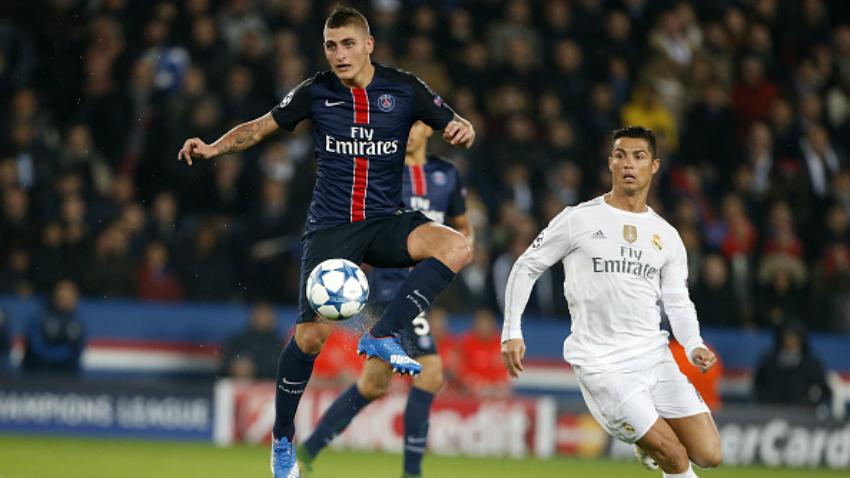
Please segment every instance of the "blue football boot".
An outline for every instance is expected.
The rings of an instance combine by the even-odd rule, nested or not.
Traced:
[[[282,437],[276,440],[273,436],[271,451],[271,467],[274,478],[300,478],[300,474],[296,459],[294,447],[286,437]]]
[[[392,367],[393,371],[402,375],[407,374],[414,376],[418,375],[421,371],[421,364],[408,356],[401,346],[398,338],[393,336],[380,338],[374,337],[368,330],[362,336],[359,342],[357,350],[358,354],[370,357],[376,357],[383,361]]]

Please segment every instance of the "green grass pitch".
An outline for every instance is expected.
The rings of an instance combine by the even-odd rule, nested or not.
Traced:
[[[268,448],[241,446],[230,448],[217,448],[208,444],[153,442],[56,437],[46,438],[22,435],[0,435],[0,478],[225,478],[270,477]],[[426,456],[424,470],[427,476],[435,478],[580,478],[658,478],[662,473],[646,471],[635,462],[619,462],[572,459],[535,460],[483,459]],[[401,459],[399,455],[372,453],[346,453],[330,451],[322,454],[316,463],[313,478],[355,477],[360,478],[396,478],[400,477]],[[759,477],[782,478],[800,477],[811,478],[847,476],[847,471],[771,469],[722,467],[715,470],[697,470],[701,478],[742,478]]]

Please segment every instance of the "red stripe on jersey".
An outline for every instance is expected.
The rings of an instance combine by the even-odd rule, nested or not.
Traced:
[[[411,177],[411,182],[413,195],[421,197],[427,196],[427,184],[425,178],[424,167],[421,165],[410,165],[409,169]]]
[[[350,211],[351,222],[361,221],[365,219],[366,195],[367,194],[369,162],[368,158],[354,157],[354,163],[353,180],[351,198],[351,213]]]
[[[354,124],[368,124],[370,119],[369,116],[369,108],[368,97],[365,89],[359,88],[351,89],[354,100]]]

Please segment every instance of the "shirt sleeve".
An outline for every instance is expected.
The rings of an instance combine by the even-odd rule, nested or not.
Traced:
[[[466,198],[467,192],[462,178],[460,174],[456,169],[452,168],[455,178],[454,186],[450,196],[446,213],[446,217],[455,217],[464,214],[466,211]]]
[[[570,223],[569,207],[554,218],[548,225],[535,239],[526,251],[518,258],[511,271],[509,276],[505,294],[505,306],[502,338],[503,342],[511,339],[522,338],[521,325],[521,317],[527,304],[532,289],[536,281],[544,271],[567,255],[572,248],[572,233]]]
[[[297,124],[301,121],[311,116],[311,96],[310,89],[313,79],[311,78],[306,80],[291,90],[283,99],[280,103],[271,110],[272,116],[279,126],[288,131],[293,131]]]
[[[662,301],[674,335],[676,339],[685,349],[688,360],[692,362],[692,352],[698,347],[704,346],[694,305],[690,299],[687,286],[688,271],[687,262],[687,253],[679,235],[676,233],[670,257],[661,270],[661,287]]]
[[[435,130],[442,130],[454,118],[455,114],[454,110],[438,95],[434,92],[420,79],[412,75],[413,81],[413,121],[420,120]]]

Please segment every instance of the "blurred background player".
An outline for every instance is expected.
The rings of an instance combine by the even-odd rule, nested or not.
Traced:
[[[317,356],[331,332],[333,325],[319,322],[304,296],[306,276],[323,260],[341,257],[379,267],[414,267],[379,321],[361,337],[357,352],[381,359],[385,368],[416,375],[422,367],[405,353],[396,335],[426,309],[470,259],[470,246],[459,232],[431,221],[419,211],[402,212],[402,180],[405,145],[410,128],[418,119],[437,130],[443,130],[443,140],[454,146],[470,148],[476,135],[471,124],[459,116],[415,75],[371,63],[374,42],[366,18],[354,8],[336,7],[324,23],[324,53],[330,69],[302,82],[285,96],[279,105],[260,117],[237,126],[210,145],[195,137],[186,140],[177,157],[191,166],[193,159],[210,159],[220,155],[245,150],[281,128],[291,131],[304,119],[312,119],[318,170],[303,240],[300,287],[300,312],[294,337],[281,353],[277,376],[276,414],[272,447],[272,467],[275,478],[294,478],[300,476],[292,443],[295,413]]]
[[[407,141],[403,186],[404,208],[420,211],[436,222],[448,224],[464,235],[471,246],[474,242],[473,229],[466,214],[465,190],[460,173],[450,162],[433,155],[426,154],[427,144],[434,130],[418,120],[411,128]],[[427,313],[422,313],[413,320],[410,327],[405,327],[402,343],[406,351],[422,365],[422,372],[414,377],[404,415],[404,452],[403,477],[421,477],[421,464],[426,446],[430,408],[435,394],[444,386],[443,362],[438,354]],[[299,449],[298,456],[303,465],[302,474],[307,474],[319,452],[337,436],[365,406],[387,393],[392,375],[391,370],[378,360],[369,359],[356,383],[346,390],[327,410],[313,433]],[[411,271],[407,268],[375,268],[370,275],[371,310],[378,316],[387,307]]]
[[[660,330],[661,318],[658,300],[662,301],[675,337],[683,345],[692,364],[709,370],[717,358],[703,343],[694,307],[689,298],[687,286],[687,256],[679,233],[645,204],[653,178],[660,166],[654,132],[637,125],[614,131],[608,165],[612,180],[611,191],[590,201],[562,210],[514,264],[507,285],[502,354],[507,369],[514,378],[520,374],[525,350],[520,321],[534,283],[545,270],[562,260],[566,276],[564,288],[572,319],[571,335],[564,341],[564,358],[572,365],[586,403],[592,415],[609,434],[625,442],[634,444],[654,459],[666,477],[696,478],[689,461],[703,467],[715,467],[721,463],[720,437],[709,410],[692,385],[679,370],[668,347],[668,332]]]

